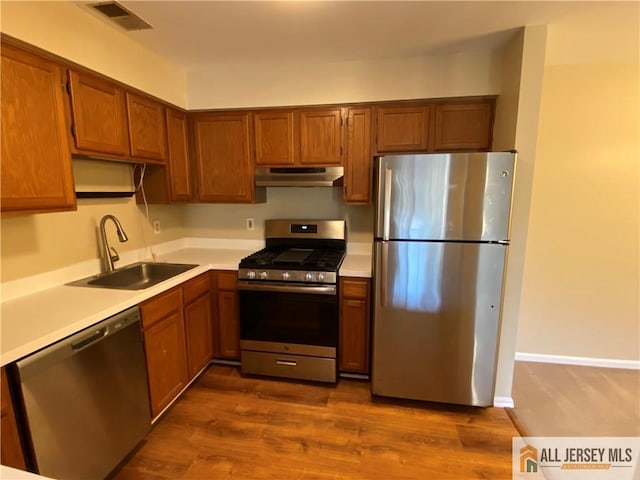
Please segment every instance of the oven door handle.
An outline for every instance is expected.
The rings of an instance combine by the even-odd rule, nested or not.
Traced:
[[[331,295],[336,295],[336,285],[311,285],[294,283],[296,284],[278,284],[247,281],[238,281],[237,285],[239,290],[246,291],[271,292],[292,293],[314,294]]]

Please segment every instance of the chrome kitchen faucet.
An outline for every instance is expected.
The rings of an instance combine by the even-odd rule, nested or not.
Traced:
[[[108,214],[102,217],[100,224],[100,231],[102,243],[103,254],[105,263],[106,271],[111,273],[114,269],[114,262],[119,260],[120,258],[117,252],[114,248],[109,246],[105,228],[106,220],[112,220],[116,227],[118,238],[121,243],[128,241],[128,238],[122,226],[117,218],[113,215]]]

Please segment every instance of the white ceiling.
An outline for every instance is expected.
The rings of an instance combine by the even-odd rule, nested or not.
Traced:
[[[593,49],[605,52],[615,52],[615,56],[637,58],[639,5],[638,1],[612,2],[547,1],[543,2],[516,1],[221,1],[120,1],[123,5],[152,25],[152,30],[126,32],[130,37],[187,71],[196,71],[221,63],[290,62],[335,62],[418,56],[461,50],[499,48],[516,28],[526,25],[551,24],[556,39],[567,44],[564,49],[570,56],[573,42],[593,42]]]

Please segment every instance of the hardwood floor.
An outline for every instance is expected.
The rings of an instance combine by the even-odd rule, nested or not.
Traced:
[[[300,479],[511,479],[511,441],[518,433],[503,409],[449,406],[404,401],[370,400],[369,383],[341,380],[337,387],[242,377],[234,367],[211,366],[157,424],[142,445],[114,475],[116,479]]]
[[[517,361],[514,369],[513,396],[515,407],[512,412],[517,417],[514,421],[523,435],[534,436],[640,436],[640,370],[615,369]]]

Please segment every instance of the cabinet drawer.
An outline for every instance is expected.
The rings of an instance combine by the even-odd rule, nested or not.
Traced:
[[[209,275],[206,273],[188,281],[183,284],[183,293],[184,303],[187,304],[191,302],[203,294],[208,293],[209,289]]]
[[[178,287],[158,295],[146,301],[140,305],[142,314],[142,324],[143,328],[146,328],[172,313],[178,310],[182,309],[182,289]]]
[[[221,290],[237,290],[237,271],[220,271],[217,275],[217,288]]]
[[[341,294],[343,297],[350,298],[364,299],[368,298],[369,288],[369,284],[367,280],[349,280],[343,279],[341,285]]]

